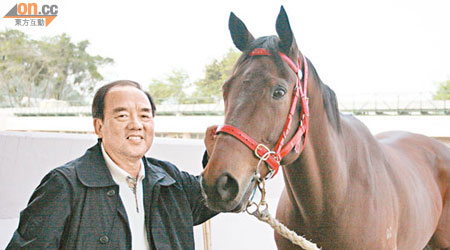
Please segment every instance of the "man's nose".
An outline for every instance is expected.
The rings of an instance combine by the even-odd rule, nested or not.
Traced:
[[[140,120],[138,115],[131,115],[130,118],[129,125],[128,123],[128,128],[134,130],[141,130],[143,127],[142,121]]]

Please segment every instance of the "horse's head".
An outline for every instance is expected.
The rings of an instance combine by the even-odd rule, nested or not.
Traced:
[[[241,211],[245,208],[259,177],[263,178],[270,173],[270,170],[280,165],[281,158],[283,164],[288,164],[298,157],[302,146],[300,142],[304,140],[303,133],[298,133],[300,120],[305,123],[305,113],[300,111],[306,100],[300,81],[306,61],[298,49],[285,11],[282,6],[276,22],[277,36],[262,37],[255,39],[247,29],[243,22],[232,13],[229,20],[229,27],[233,41],[237,48],[243,52],[236,64],[230,77],[223,85],[223,95],[225,106],[225,127],[219,128],[215,146],[207,166],[202,175],[202,186],[210,207],[219,211]],[[265,159],[272,164],[260,163],[260,158]]]

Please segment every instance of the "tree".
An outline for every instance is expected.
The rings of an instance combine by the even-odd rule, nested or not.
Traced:
[[[48,95],[52,98],[59,100],[76,100],[88,93],[92,93],[97,82],[103,80],[103,76],[98,71],[98,67],[102,65],[113,63],[112,58],[104,58],[100,56],[91,56],[86,50],[90,42],[86,40],[81,41],[76,44],[72,43],[71,38],[64,33],[61,35],[45,39],[39,43],[43,54],[48,56],[47,60],[48,62],[47,73],[53,75],[51,84],[52,88],[45,88],[45,90],[49,90]]]
[[[153,79],[149,86],[149,91],[155,99],[155,102],[159,104],[164,102],[169,103],[181,103],[185,104],[190,103],[210,103],[215,102],[221,98],[222,94],[221,86],[226,79],[230,76],[232,68],[234,64],[240,55],[240,53],[230,49],[224,57],[220,61],[216,59],[210,64],[205,66],[205,77],[197,81],[193,84],[188,83],[189,77],[187,73],[182,70],[174,70],[166,75],[165,79]],[[195,87],[195,92],[190,96],[185,90],[191,87]]]
[[[230,49],[224,57],[220,61],[216,59],[210,64],[205,66],[205,77],[195,82],[194,85],[197,87],[194,96],[199,97],[209,97],[210,99],[206,101],[213,102],[219,100],[222,96],[222,84],[230,77],[232,69],[235,63],[239,57],[241,53],[234,50],[235,49]]]
[[[439,83],[439,87],[436,93],[433,97],[434,100],[450,100],[450,80],[448,80]]]
[[[93,92],[95,85],[98,81],[103,80],[103,76],[98,71],[98,67],[114,62],[111,58],[90,55],[86,50],[90,42],[86,40],[77,43],[73,43],[68,35],[64,34],[39,40],[34,40],[21,31],[15,30],[7,30],[0,33],[0,95],[7,96],[2,99],[7,99],[10,106],[32,106],[32,100],[53,98],[59,100],[64,100],[78,102],[82,100],[85,96]]]
[[[156,103],[168,102],[177,103],[183,103],[186,98],[186,94],[184,91],[189,85],[187,82],[189,78],[188,74],[182,70],[172,70],[172,72],[166,75],[164,80],[157,79],[153,79],[149,86],[149,91],[154,98]]]
[[[20,104],[26,95],[29,103],[31,98],[34,80],[36,80],[41,72],[43,67],[43,61],[40,57],[38,50],[37,44],[22,32],[15,30],[9,30],[0,33],[0,89],[3,96],[11,105],[16,104]]]

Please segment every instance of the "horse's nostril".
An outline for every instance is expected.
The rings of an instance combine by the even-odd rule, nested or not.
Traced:
[[[236,180],[230,175],[229,174],[225,174],[218,178],[216,185],[217,191],[222,201],[228,201],[233,200],[236,196],[238,192],[238,184]]]

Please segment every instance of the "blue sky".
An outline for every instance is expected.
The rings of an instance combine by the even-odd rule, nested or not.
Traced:
[[[436,89],[436,82],[450,79],[450,2],[446,0],[408,1],[401,0],[391,1],[386,0],[368,1],[344,0],[340,1],[324,0],[311,1],[299,0],[270,1],[240,0],[214,1],[170,1],[100,1],[44,1],[36,0],[37,4],[58,4],[58,17],[47,27],[23,27],[17,28],[35,37],[50,36],[66,32],[76,41],[87,39],[91,42],[90,53],[115,58],[116,64],[103,70],[107,81],[119,79],[132,79],[146,85],[154,78],[161,78],[174,69],[183,69],[189,73],[191,82],[203,76],[205,65],[222,56],[233,46],[227,24],[230,10],[242,19],[255,37],[275,34],[275,22],[281,3],[285,6],[300,49],[314,64],[322,80],[338,93],[379,93],[431,91]],[[18,1],[2,0],[0,4],[0,14],[5,15]],[[0,29],[15,28],[13,20],[1,18]]]

